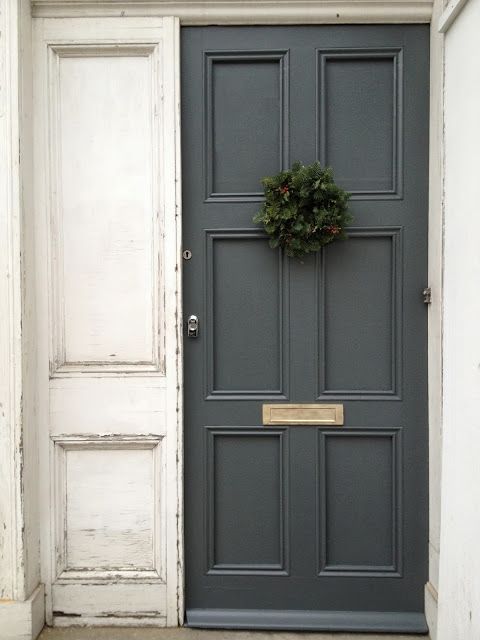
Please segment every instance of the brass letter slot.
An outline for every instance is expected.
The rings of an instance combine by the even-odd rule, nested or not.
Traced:
[[[343,404],[288,404],[276,403],[276,404],[263,404],[263,425],[309,425],[342,426],[344,423]]]

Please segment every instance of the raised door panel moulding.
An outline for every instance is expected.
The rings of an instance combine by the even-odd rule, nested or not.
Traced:
[[[289,339],[288,313],[286,307],[288,303],[288,264],[280,252],[263,252],[263,245],[269,240],[262,230],[240,229],[207,230],[205,234],[206,244],[206,305],[211,321],[205,343],[205,364],[206,400],[214,400],[288,399],[288,377]],[[247,292],[238,284],[238,265],[251,284]],[[238,329],[235,342],[231,338],[229,313],[238,319]],[[253,301],[258,312],[253,319],[245,310]]]
[[[258,176],[278,172],[288,164],[289,113],[288,108],[289,92],[288,81],[289,51],[243,51],[206,52],[204,61],[205,131],[206,140],[205,149],[205,198],[206,202],[258,202],[263,200],[263,193],[259,188]],[[248,160],[241,175],[232,170],[243,148],[248,149]],[[252,95],[248,101],[240,100],[247,85]],[[243,144],[239,147],[237,140],[242,140]],[[269,105],[267,112],[264,105]]]
[[[371,200],[401,199],[403,188],[403,135],[402,131],[403,111],[403,50],[396,48],[362,48],[356,49],[317,49],[318,61],[317,92],[317,156],[322,164],[334,167],[337,182],[352,195],[352,199]],[[346,102],[342,97],[346,84],[351,86],[354,81],[358,87],[354,101]],[[345,154],[345,137],[337,134],[348,129],[354,134],[348,137],[349,151]],[[356,154],[360,148],[362,152],[360,159]]]
[[[65,436],[52,438],[54,467],[53,471],[55,538],[56,556],[54,560],[56,581],[110,581],[113,577],[128,581],[165,582],[165,562],[164,473],[162,469],[162,438],[157,436],[116,436]]]
[[[332,24],[359,23],[430,23],[434,0],[283,0],[273,3],[269,0],[179,0],[98,0],[32,0],[33,16],[44,17],[126,16],[176,16],[186,25],[227,24],[275,24],[328,23]]]
[[[208,575],[287,575],[289,570],[289,518],[286,504],[289,484],[288,473],[288,433],[280,429],[258,430],[241,427],[225,429],[207,426],[205,430],[207,453],[207,500],[205,513],[207,538],[206,563]],[[247,488],[242,499],[237,493],[236,489],[242,482]],[[253,504],[250,498],[253,492],[257,498]]]
[[[317,279],[319,326],[318,379],[318,400],[359,400],[367,398],[374,400],[399,400],[402,396],[403,379],[402,338],[403,334],[401,297],[403,270],[403,240],[401,227],[386,226],[382,227],[352,227],[347,231],[350,241],[330,252],[327,248],[317,262]],[[339,267],[347,254],[351,260],[355,260],[356,268],[346,276]],[[357,367],[343,367],[346,354],[353,349],[357,355]],[[359,320],[355,323],[340,324],[333,319],[351,317],[352,304]],[[366,289],[359,283],[359,273],[368,273],[369,280],[376,284]],[[363,251],[368,251],[369,261],[362,259]]]
[[[381,430],[373,429],[347,430],[332,432],[318,430],[317,480],[319,489],[317,494],[318,572],[320,576],[373,576],[385,578],[399,578],[402,574],[402,526],[403,516],[402,493],[402,428]],[[348,466],[349,472],[348,476],[341,471]],[[347,520],[351,526],[345,527]]]
[[[48,48],[49,182],[48,192],[51,311],[51,374],[59,375],[93,372],[164,372],[163,287],[163,189],[159,155],[162,147],[160,44],[107,43],[50,44]]]

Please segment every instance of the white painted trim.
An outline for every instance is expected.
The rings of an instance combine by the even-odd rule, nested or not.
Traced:
[[[227,24],[233,25],[246,24],[311,24],[315,23],[332,24],[355,23],[425,23],[431,20],[433,0],[280,0],[276,2],[269,0],[103,0],[33,0],[32,4],[34,17],[143,16],[177,16],[184,25]]]
[[[35,456],[26,454],[27,438],[31,447],[30,434],[24,433],[28,419],[23,394],[27,386],[28,373],[24,372],[26,360],[23,353],[27,320],[26,313],[24,269],[26,260],[23,256],[25,238],[22,226],[24,198],[20,158],[23,141],[22,123],[29,113],[29,105],[23,104],[28,82],[28,53],[23,61],[20,57],[24,37],[29,38],[29,23],[22,24],[24,2],[0,1],[0,532],[0,633],[2,640],[31,640],[37,636],[44,624],[44,600],[43,587],[31,584],[35,579],[35,571],[28,572],[36,558],[34,548],[27,549],[28,538],[34,545],[35,531],[25,531],[29,515],[24,492],[32,487],[26,480],[27,472],[24,464],[35,464]],[[36,467],[27,470],[31,477],[35,477]],[[31,505],[37,502],[36,496],[29,496]],[[33,398],[29,398],[28,406],[33,405]],[[28,165],[25,155],[21,162]]]
[[[425,589],[425,611],[431,639],[436,640],[437,613],[436,600],[431,597],[434,590],[438,589],[438,562],[440,531],[440,492],[443,407],[443,324],[444,216],[443,191],[444,169],[444,37],[435,29],[431,29],[430,36],[430,113],[429,136],[429,187],[428,284],[432,290],[432,302],[428,311],[428,373],[429,431],[429,581]],[[433,10],[432,23],[436,22],[443,9],[443,0],[435,0]]]
[[[0,530],[0,599],[24,600],[25,596],[24,564],[22,484],[22,323],[21,190],[19,158],[20,154],[19,53],[19,2],[1,2],[0,19]]]
[[[446,7],[444,11],[440,17],[438,24],[438,32],[445,34],[455,21],[463,9],[467,5],[468,0],[452,0]]]
[[[436,589],[429,581],[425,587],[425,613],[429,630],[430,640],[436,640],[437,636],[438,601],[438,594]]]
[[[28,600],[24,601],[4,601],[0,602],[0,622],[1,636],[2,640],[35,640],[40,633],[44,625],[44,592],[43,585],[40,585]]]
[[[165,42],[172,54],[170,64],[164,66],[164,107],[167,120],[173,119],[176,125],[166,134],[164,142],[164,171],[174,171],[173,178],[175,186],[175,191],[169,189],[165,196],[165,205],[166,215],[171,215],[165,238],[165,263],[176,267],[169,274],[165,273],[165,289],[166,293],[165,310],[167,319],[166,334],[166,372],[174,370],[176,375],[167,375],[166,420],[176,427],[176,440],[170,436],[167,455],[167,492],[170,497],[176,496],[175,513],[167,513],[167,540],[177,539],[176,553],[169,554],[167,558],[167,626],[182,625],[184,616],[184,516],[183,427],[183,309],[182,286],[182,195],[180,69],[180,20],[176,17],[164,18]]]

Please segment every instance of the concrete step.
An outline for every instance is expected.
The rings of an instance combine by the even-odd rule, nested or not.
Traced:
[[[77,627],[61,628],[50,628],[46,627],[40,636],[39,640],[412,640],[416,637],[428,640],[427,636],[398,635],[386,634],[368,634],[318,633],[304,632],[298,633],[288,632],[242,631],[220,630],[201,630],[182,628],[177,629],[123,628],[94,627],[86,628]]]

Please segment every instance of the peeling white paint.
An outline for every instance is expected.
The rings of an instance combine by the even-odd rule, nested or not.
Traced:
[[[37,457],[35,413],[35,350],[32,346],[34,326],[34,297],[32,283],[33,234],[31,226],[25,229],[31,214],[31,136],[31,111],[30,66],[31,32],[30,3],[25,0],[15,2],[0,0],[0,630],[1,640],[37,637],[44,620],[43,591],[39,583],[39,555]]]
[[[178,524],[181,520],[182,493],[178,478],[181,414],[178,363],[181,335],[178,328],[180,231],[177,182],[178,99],[177,95],[178,21],[167,19],[38,20],[35,42],[35,101],[37,108],[35,127],[37,226],[37,290],[39,294],[41,463],[42,495],[51,512],[43,532],[43,574],[47,590],[47,617],[53,624],[93,623],[176,625],[179,618],[179,567]]]

